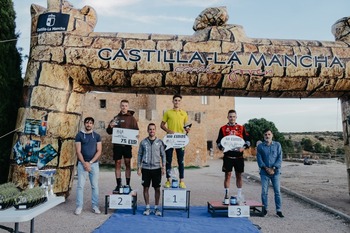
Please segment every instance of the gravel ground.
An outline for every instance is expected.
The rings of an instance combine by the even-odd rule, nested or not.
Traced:
[[[330,204],[332,208],[342,212],[350,209],[350,199],[347,185],[346,168],[344,164],[336,163],[315,164],[311,166],[305,166],[301,164],[287,162],[283,162],[282,185],[290,190],[309,197],[322,203],[328,205],[327,201],[331,200]],[[317,207],[282,192],[283,204],[283,213],[286,217],[282,219],[275,216],[273,192],[270,188],[269,200],[271,212],[265,217],[250,216],[252,223],[260,227],[262,232],[280,233],[287,232],[294,232],[323,233],[350,232],[350,223],[335,215],[321,210]],[[107,215],[103,214],[96,215],[91,212],[90,195],[90,186],[87,182],[84,209],[81,215],[77,216],[73,214],[75,207],[75,191],[76,179],[70,195],[65,202],[41,215],[35,218],[35,232],[47,232],[51,233],[60,232],[74,233],[78,232],[85,233],[91,232],[109,218],[113,211],[109,211]],[[221,200],[223,196],[223,174],[221,170],[222,160],[209,160],[209,166],[199,169],[185,169],[186,184],[191,191],[191,206],[206,206],[209,200]],[[247,162],[246,162],[243,192],[245,199],[260,201],[260,183],[249,177],[258,176],[256,162]],[[100,172],[100,208],[103,213],[104,206],[104,195],[111,192],[115,185],[114,172],[110,171]],[[134,171],[132,177],[132,188],[138,191],[138,206],[144,206],[140,179]],[[20,231],[29,232],[30,226],[29,222],[20,223]],[[13,227],[14,223],[6,223],[2,226]],[[233,178],[231,184],[231,190],[235,193],[233,182]],[[328,195],[337,197],[330,199]],[[0,232],[8,232],[1,228]],[[150,195],[153,197],[153,190]],[[153,200],[151,197],[151,205]]]

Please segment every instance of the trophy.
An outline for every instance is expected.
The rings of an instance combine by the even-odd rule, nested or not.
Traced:
[[[56,169],[48,169],[44,170],[39,170],[39,173],[41,177],[41,181],[42,185],[41,186],[45,191],[45,193],[46,197],[50,197],[55,196],[54,192],[53,191],[54,177],[53,177],[56,172]]]
[[[35,180],[35,176],[38,169],[37,167],[31,166],[33,167],[28,167],[24,168],[26,169],[27,176],[28,176],[29,187],[31,190],[34,186]]]
[[[179,182],[177,177],[178,175],[178,168],[176,167],[174,168],[172,168],[171,171],[172,182],[171,187],[174,188],[178,188],[179,186]]]

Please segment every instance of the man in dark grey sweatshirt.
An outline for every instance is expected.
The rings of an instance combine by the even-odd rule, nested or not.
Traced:
[[[161,177],[165,174],[165,169],[166,159],[163,141],[155,136],[156,130],[156,126],[154,123],[150,123],[147,128],[148,133],[148,137],[142,140],[140,143],[138,154],[138,173],[139,177],[142,173],[142,179],[143,191],[144,199],[146,203],[146,208],[143,214],[148,216],[151,212],[150,208],[149,195],[149,188],[151,183],[155,190],[155,203],[154,214],[161,217],[161,212],[158,208],[160,196]]]

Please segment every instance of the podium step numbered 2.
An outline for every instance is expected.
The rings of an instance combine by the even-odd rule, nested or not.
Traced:
[[[187,212],[187,216],[189,219],[190,209],[190,190],[177,188],[167,188],[162,190],[162,216],[164,216],[164,211],[167,210],[182,210],[186,212]]]
[[[109,213],[108,212],[108,209],[116,209],[114,210],[123,209],[131,209],[134,216],[136,214],[137,206],[137,193],[134,191],[133,191],[128,194],[109,194],[105,195],[105,214]]]

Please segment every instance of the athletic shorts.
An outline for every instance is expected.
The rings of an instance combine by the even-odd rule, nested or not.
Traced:
[[[150,187],[151,181],[152,183],[152,187],[157,188],[159,188],[161,185],[161,179],[162,173],[161,168],[157,169],[151,169],[153,170],[147,169],[143,169],[141,170],[142,174],[142,185],[145,187]]]
[[[234,157],[232,157],[224,156],[223,161],[222,171],[225,172],[232,172],[233,168],[232,170],[233,167],[235,171],[237,173],[243,173],[244,171],[244,160],[243,156],[239,157],[240,158]]]
[[[113,150],[113,159],[116,160],[120,160],[124,157],[125,158],[132,158],[132,149],[130,145],[114,145]]]

